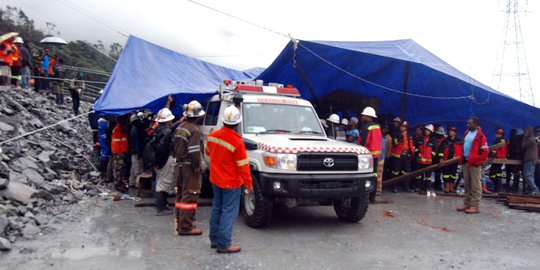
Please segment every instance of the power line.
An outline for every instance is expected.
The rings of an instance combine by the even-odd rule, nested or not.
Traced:
[[[130,36],[124,31],[112,24],[100,18],[94,14],[87,10],[79,6],[78,6],[67,0],[56,0],[59,2],[65,6],[66,6],[76,11],[81,14],[86,16],[99,23],[107,27],[112,30],[113,30],[122,35],[126,37]]]

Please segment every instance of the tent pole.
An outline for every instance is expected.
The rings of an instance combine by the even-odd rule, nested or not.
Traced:
[[[408,85],[409,76],[410,64],[409,62],[406,62],[405,67],[404,83],[403,88],[402,98],[401,105],[401,109],[400,118],[403,119],[404,119],[405,112],[406,106],[406,96]]]
[[[312,95],[315,102],[314,107],[318,107],[319,103],[319,101],[311,84],[307,78],[305,74],[298,64],[297,62],[295,65],[294,65],[297,70],[301,76],[302,78],[302,79],[307,86],[309,90]]]

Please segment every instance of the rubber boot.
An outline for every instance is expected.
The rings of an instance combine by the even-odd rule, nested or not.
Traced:
[[[492,194],[492,192],[487,189],[487,184],[483,183],[482,186],[482,192],[485,194]]]
[[[444,185],[444,193],[449,193],[450,191],[450,184],[452,183],[445,182]]]
[[[494,180],[495,186],[495,191],[496,193],[500,193],[501,191],[501,179],[500,177],[496,177],[495,182]]]

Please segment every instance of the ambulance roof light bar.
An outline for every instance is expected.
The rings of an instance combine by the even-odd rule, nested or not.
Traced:
[[[259,93],[264,94],[283,95],[287,96],[300,97],[300,93],[298,89],[291,85],[287,85],[285,88],[283,84],[275,83],[270,83],[265,87],[262,80],[250,81],[238,81],[224,80],[220,88],[221,92],[227,91],[231,92],[236,91],[244,93]]]

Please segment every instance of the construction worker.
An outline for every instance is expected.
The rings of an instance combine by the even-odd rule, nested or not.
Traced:
[[[412,136],[408,132],[409,122],[404,120],[405,121],[400,122],[400,131],[392,136],[392,142],[390,158],[391,173],[393,177],[404,175],[411,172],[411,162],[413,157],[414,149],[414,141]],[[403,185],[403,189],[406,191],[410,191],[410,184],[406,180]],[[398,193],[397,184],[394,184],[392,189],[394,193]]]
[[[184,106],[183,116],[187,119],[177,127],[174,133],[174,155],[175,163],[177,196],[175,205],[176,211],[176,231],[178,235],[201,235],[203,231],[194,225],[194,221],[199,198],[201,190],[201,174],[202,154],[201,149],[202,135],[199,124],[205,114],[199,101],[192,101]]]
[[[346,132],[346,140],[347,142],[356,144],[358,143],[359,131],[357,127],[358,121],[358,119],[356,119],[356,121],[351,118],[351,120],[349,121],[347,121],[348,126]],[[348,119],[344,119],[342,120],[346,120]]]
[[[338,138],[337,129],[338,126],[340,122],[340,119],[338,115],[336,114],[332,114],[326,119],[326,123],[327,121],[329,131],[328,134],[329,137],[336,140]]]
[[[521,128],[511,129],[509,138],[506,143],[507,147],[507,158],[513,160],[522,160],[523,156],[521,145],[523,140],[524,130]],[[506,192],[519,192],[519,184],[521,176],[522,167],[521,165],[505,164],[506,178]],[[513,180],[511,185],[510,180]]]
[[[175,117],[167,107],[162,109],[157,113],[155,121],[159,124],[153,129],[151,142],[154,146],[155,152],[155,159],[153,163],[153,171],[155,174],[155,183],[156,181],[155,195],[157,216],[163,216],[172,214],[172,210],[168,206],[167,199],[169,192],[173,190],[175,183],[175,168],[171,150],[172,142],[173,132],[179,123],[173,123]]]
[[[459,162],[462,163],[465,192],[464,204],[456,208],[457,211],[463,211],[469,214],[474,214],[479,213],[479,207],[482,195],[481,178],[481,174],[482,166],[487,159],[489,151],[486,138],[479,126],[481,121],[476,117],[470,117],[467,121],[467,131],[465,132],[465,136],[463,150],[463,155]]]
[[[377,116],[375,110],[371,107],[366,107],[361,114],[363,126],[358,142],[361,145],[365,147],[369,150],[372,155],[373,159],[373,171],[375,176],[377,176],[378,163],[378,159],[381,155],[382,147],[382,134],[380,126],[373,121]],[[372,192],[370,193],[369,198],[370,202],[375,202],[375,199],[377,187],[377,183],[376,181]]]
[[[423,136],[416,139],[414,143],[415,156],[418,169],[422,169],[432,165],[434,153],[434,146],[435,144],[432,135],[434,128],[432,124],[425,125]],[[428,191],[432,192],[431,191],[431,172],[426,172],[422,174],[415,177],[416,178],[420,188],[419,194],[423,194]]]
[[[246,196],[253,192],[252,185],[252,181],[246,149],[241,137],[235,130],[242,120],[240,112],[236,107],[231,105],[225,109],[222,118],[224,126],[218,130],[211,133],[208,137],[205,149],[206,154],[210,156],[210,182],[212,183],[214,195],[212,211],[210,221],[210,234],[211,248],[217,248],[217,253],[235,253],[241,250],[240,245],[232,245],[232,230],[238,216],[242,186],[245,186]]]
[[[117,191],[123,192],[127,192],[126,184],[123,178],[125,163],[124,165],[124,160],[129,150],[128,138],[119,120],[118,122],[113,130],[111,137],[112,168],[113,180],[115,183],[115,187]]]
[[[444,149],[440,147],[442,143],[446,138],[447,134],[445,128],[441,126],[440,126],[435,130],[434,141],[435,145],[434,146],[434,150],[435,154],[433,158],[433,163],[431,164],[438,164],[441,160],[444,154]],[[444,190],[442,188],[442,184],[441,180],[442,170],[438,168],[435,172],[434,189],[438,191]]]
[[[457,136],[457,128],[454,126],[450,126],[448,129],[448,137],[441,143],[440,148],[443,152],[442,161],[448,160],[461,157],[463,149],[463,145],[461,140]],[[446,193],[455,192],[454,188],[454,184],[457,178],[457,173],[458,163],[455,163],[441,168],[444,185],[444,192]]]
[[[494,140],[493,145],[501,144],[502,147],[495,149],[491,150],[489,154],[490,158],[502,159],[506,159],[506,143],[504,139],[504,133],[505,133],[503,128],[497,128],[495,134],[496,139]],[[501,190],[502,166],[502,164],[498,164],[492,163],[490,169],[489,178],[493,183],[495,187],[495,192],[500,192]],[[483,192],[488,193],[492,193],[487,190],[485,183],[483,186]]]
[[[14,87],[18,87],[18,83],[19,75],[21,75],[21,68],[23,67],[22,58],[20,54],[20,46],[22,46],[23,41],[21,37],[16,37],[13,42],[12,48],[13,50],[12,56],[13,64],[11,68],[11,85]]]

